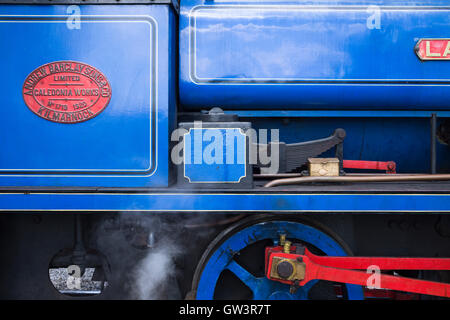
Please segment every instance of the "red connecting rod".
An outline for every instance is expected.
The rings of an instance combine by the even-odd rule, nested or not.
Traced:
[[[301,286],[312,280],[323,280],[367,286],[370,282],[370,278],[373,274],[362,271],[374,266],[382,270],[450,270],[450,258],[410,258],[364,257],[342,257],[320,256],[314,255],[306,247],[303,254],[293,253],[283,253],[282,247],[271,247],[266,249],[266,275],[269,279],[289,284]],[[445,297],[450,297],[450,284],[437,282],[414,279],[397,276],[383,274],[379,274],[379,289],[386,289]],[[274,258],[278,258],[277,261],[281,261],[285,260],[294,261],[297,267],[304,268],[304,275],[303,279],[298,279],[286,280],[279,277],[270,277],[273,275],[272,268],[276,267],[274,264]],[[291,249],[295,251],[295,247]]]

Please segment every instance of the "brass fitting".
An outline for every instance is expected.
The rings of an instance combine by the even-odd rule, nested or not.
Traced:
[[[291,242],[289,241],[285,241],[283,247],[283,253],[288,254],[290,253]]]
[[[284,246],[286,239],[286,234],[280,234],[279,242],[280,246]]]
[[[273,260],[272,267],[270,271],[270,278],[274,279],[287,280],[292,281],[297,280],[299,281],[304,279],[305,275],[305,263],[297,261],[297,260],[281,258],[282,257],[274,257]]]

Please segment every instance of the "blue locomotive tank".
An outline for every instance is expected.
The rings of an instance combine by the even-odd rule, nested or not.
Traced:
[[[176,47],[176,12],[168,2],[160,5],[72,5],[0,5],[0,47],[4,50],[0,53],[2,106],[0,116],[1,153],[0,158],[0,186],[137,187],[163,187],[169,185],[169,132],[175,127]]]
[[[424,54],[435,59],[431,61],[420,59],[417,52],[421,42],[436,39],[446,41],[450,36],[450,7],[447,0],[380,0],[260,1],[241,1],[225,0],[206,2],[202,0],[182,0],[180,16],[180,97],[182,105],[190,109],[217,106],[239,109],[313,109],[428,110],[445,110],[450,108],[450,61],[443,61],[450,58],[450,44],[445,51],[436,51],[432,43],[422,42]]]

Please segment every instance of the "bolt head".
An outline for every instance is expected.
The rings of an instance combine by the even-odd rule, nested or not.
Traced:
[[[290,277],[293,274],[294,270],[292,264],[287,261],[281,261],[277,266],[277,272],[280,277],[284,279],[286,279]]]

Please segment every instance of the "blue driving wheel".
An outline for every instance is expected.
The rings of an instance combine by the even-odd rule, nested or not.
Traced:
[[[267,279],[264,275],[264,247],[277,245],[280,234],[286,234],[287,239],[295,243],[303,243],[312,253],[335,256],[344,256],[351,255],[351,252],[342,240],[325,227],[309,220],[294,218],[285,218],[263,215],[244,219],[219,234],[209,246],[203,255],[197,267],[193,280],[192,290],[189,294],[190,298],[205,300],[216,299],[292,300],[327,299],[334,299],[341,298],[355,300],[363,300],[363,291],[361,286],[347,284],[339,286],[341,293],[336,293],[336,284],[325,281],[311,281],[304,286],[298,288],[294,293],[290,293],[290,286]]]

